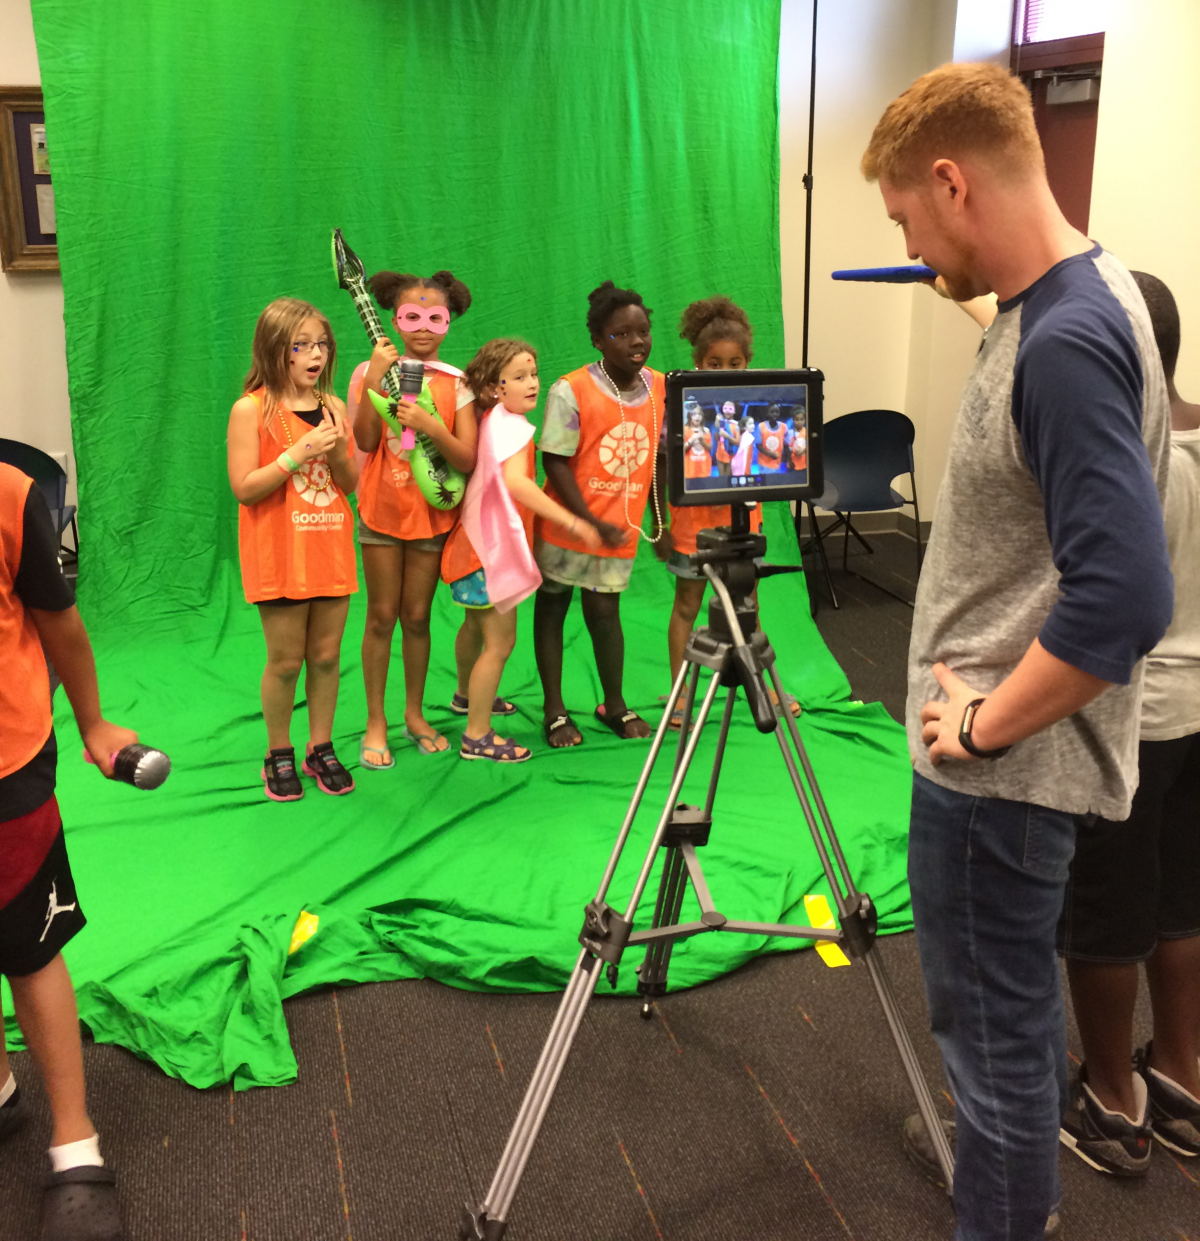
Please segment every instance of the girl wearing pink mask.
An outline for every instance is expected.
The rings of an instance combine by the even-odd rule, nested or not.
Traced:
[[[409,462],[410,451],[382,420],[367,396],[369,388],[381,393],[384,374],[402,356],[423,362],[438,419],[414,403],[400,401],[396,410],[397,421],[429,436],[452,466],[466,473],[474,469],[477,431],[474,398],[459,369],[440,361],[438,355],[452,321],[468,309],[472,298],[466,286],[446,270],[427,277],[384,271],[371,277],[367,287],[380,306],[392,313],[392,323],[404,346],[403,355],[386,337],[377,344],[369,360],[355,370],[346,404],[353,417],[355,441],[365,458],[358,493],[358,533],[367,588],[367,619],[361,651],[368,715],[359,755],[362,770],[393,768],[384,701],[394,628],[400,621],[405,685],[404,734],[423,756],[448,752],[449,743],[424,717],[423,700],[430,654],[430,611],[439,576],[442,549],[457,513],[432,508],[421,495]]]

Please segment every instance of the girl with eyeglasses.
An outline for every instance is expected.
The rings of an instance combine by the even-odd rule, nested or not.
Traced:
[[[364,771],[394,768],[384,701],[394,630],[400,620],[405,684],[404,734],[423,756],[449,752],[449,742],[424,717],[423,700],[430,656],[430,613],[439,575],[443,546],[456,518],[456,510],[439,510],[428,504],[420,492],[410,464],[411,447],[396,437],[371,404],[367,390],[382,392],[383,375],[402,356],[423,362],[438,419],[414,403],[400,401],[395,412],[399,423],[430,436],[450,465],[466,473],[474,468],[477,431],[474,398],[460,370],[440,360],[438,354],[453,321],[470,307],[471,295],[465,284],[445,270],[428,277],[384,271],[372,276],[367,287],[380,306],[393,312],[392,322],[404,346],[403,356],[386,337],[376,345],[370,359],[355,370],[348,395],[357,446],[366,455],[358,499],[358,530],[368,597],[362,657],[368,716],[359,756]],[[467,711],[466,696],[456,694],[451,707],[462,715]],[[507,702],[503,714],[516,710]]]
[[[352,452],[352,432],[343,403],[331,392],[337,352],[329,320],[312,305],[290,297],[273,301],[259,316],[252,343],[252,365],[229,418],[228,469],[231,487],[239,503],[239,550],[245,598],[258,606],[267,648],[267,663],[261,683],[262,706],[269,748],[261,772],[267,798],[289,802],[304,796],[300,773],[314,778],[322,792],[338,796],[353,791],[354,781],[335,753],[331,738],[338,688],[340,650],[350,597],[358,588],[350,509],[346,498],[358,482],[359,468]],[[299,773],[289,734],[296,684],[303,667],[309,716],[309,740]]]
[[[599,534],[603,544],[596,549],[568,531],[539,518],[535,525],[535,555],[543,580],[535,601],[535,652],[544,695],[544,733],[551,748],[581,745],[582,734],[566,709],[562,694],[563,628],[575,587],[580,588],[584,619],[590,635],[603,696],[593,715],[622,740],[648,737],[651,727],[628,706],[623,696],[624,641],[619,612],[620,598],[629,581],[647,502],[654,499],[656,537],[662,514],[655,490],[657,450],[665,404],[665,376],[645,366],[652,348],[650,313],[637,291],[617,288],[610,279],[590,293],[586,325],[599,359],[557,380],[548,393],[539,446],[546,474],[545,492]]]

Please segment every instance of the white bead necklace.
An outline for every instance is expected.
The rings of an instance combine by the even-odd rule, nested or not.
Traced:
[[[624,490],[624,515],[627,527],[635,531],[639,537],[652,544],[656,541],[657,535],[647,535],[640,525],[632,522],[629,515],[629,496],[630,476],[636,456],[636,447],[631,453],[629,443],[625,411],[620,388],[607,372],[602,358],[599,362],[600,370],[613,389],[619,407],[620,417],[622,459],[625,467]],[[656,482],[656,470],[660,429],[658,423],[656,404],[651,385],[646,379],[643,369],[639,368],[638,375],[645,389],[651,405],[653,434],[649,449],[652,454],[651,484],[651,495],[655,517],[655,530],[661,533],[663,526],[661,511]]]

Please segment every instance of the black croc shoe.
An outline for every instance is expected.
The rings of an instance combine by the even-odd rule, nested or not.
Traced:
[[[344,767],[334,752],[332,742],[327,742],[314,746],[309,752],[302,767],[303,774],[315,778],[321,791],[331,795],[344,795],[354,790],[355,783],[349,772]]]
[[[1131,1121],[1122,1114],[1105,1111],[1087,1083],[1087,1072],[1085,1064],[1071,1084],[1067,1110],[1062,1119],[1060,1130],[1060,1142],[1094,1169],[1120,1177],[1132,1178],[1145,1175],[1149,1168],[1152,1149],[1151,1132],[1145,1095],[1142,1100],[1143,1118],[1140,1124]]]
[[[1150,1067],[1148,1063],[1152,1043],[1135,1053],[1135,1068],[1146,1083],[1149,1097],[1149,1120],[1155,1138],[1175,1154],[1185,1157],[1200,1157],[1200,1102],[1176,1083]]]
[[[281,802],[297,800],[303,797],[304,791],[296,769],[295,753],[292,747],[270,750],[261,773],[267,797],[272,800]]]
[[[42,1241],[128,1241],[128,1235],[122,1225],[115,1188],[115,1175],[106,1167],[83,1166],[52,1174],[46,1182],[42,1206],[42,1229],[39,1235]]]
[[[0,1142],[13,1135],[23,1128],[28,1119],[29,1111],[28,1104],[24,1101],[19,1086],[12,1095],[0,1108]]]

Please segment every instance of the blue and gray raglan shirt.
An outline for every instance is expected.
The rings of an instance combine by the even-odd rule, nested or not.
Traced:
[[[1173,587],[1162,514],[1167,479],[1170,421],[1165,381],[1145,303],[1128,271],[1098,245],[1087,253],[1062,260],[1017,297],[999,304],[960,405],[916,601],[909,662],[907,722],[915,770],[936,783],[967,794],[1018,800],[1073,813],[1097,813],[1114,820],[1126,819],[1137,782],[1142,660],[1166,631],[1172,615]],[[926,701],[946,698],[930,669],[941,660],[983,694],[1010,675],[1035,638],[1053,655],[1112,684],[1082,711],[1017,744],[998,761],[931,765],[921,737],[920,711]]]

